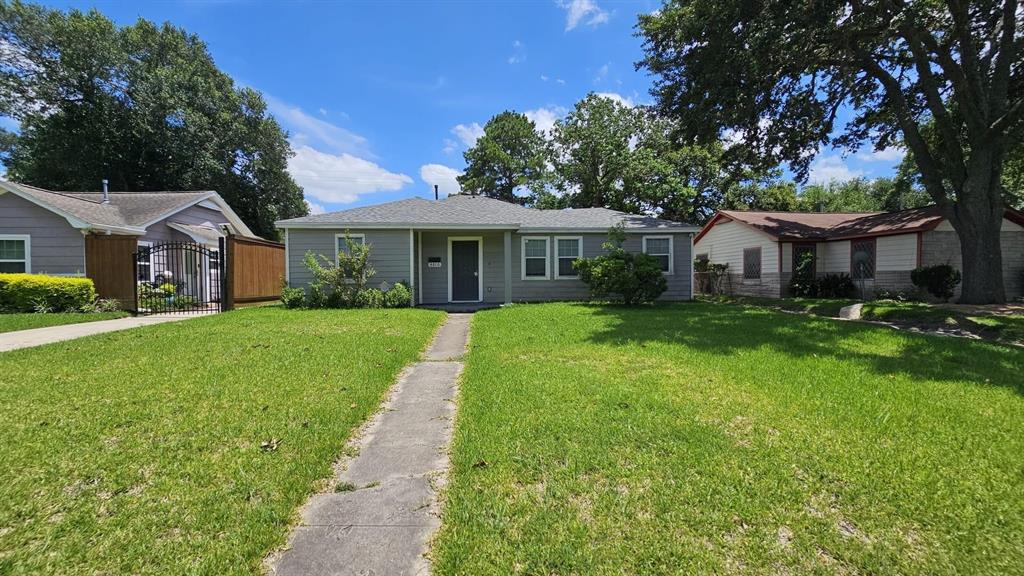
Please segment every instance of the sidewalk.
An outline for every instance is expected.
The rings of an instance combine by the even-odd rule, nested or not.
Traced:
[[[32,347],[57,342],[74,339],[86,336],[175,321],[201,316],[207,314],[166,314],[159,315],[119,318],[119,319],[63,325],[10,332],[0,333],[0,352]]]
[[[468,339],[470,314],[450,314],[421,361],[409,367],[398,380],[382,410],[371,422],[357,441],[358,454],[346,463],[336,479],[341,490],[314,495],[303,511],[300,525],[295,529],[288,548],[270,561],[272,572],[279,576],[302,575],[400,575],[429,574],[429,565],[425,556],[430,538],[440,525],[436,485],[443,481],[449,465],[447,451],[451,438],[458,378],[463,368],[462,359]]]

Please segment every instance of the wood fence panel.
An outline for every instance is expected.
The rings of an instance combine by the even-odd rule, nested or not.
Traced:
[[[229,286],[234,301],[242,303],[274,300],[280,298],[282,282],[285,272],[285,248],[283,244],[257,239],[231,236],[228,240],[229,244],[227,251],[230,280]]]
[[[121,303],[122,310],[135,310],[136,306],[135,302],[134,255],[137,249],[137,236],[101,235],[89,234],[85,239],[86,267],[86,276],[93,280],[95,287],[100,298],[115,299]]]

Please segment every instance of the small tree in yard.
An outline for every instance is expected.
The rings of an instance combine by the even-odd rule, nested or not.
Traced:
[[[359,304],[359,296],[366,288],[369,281],[376,273],[369,261],[370,245],[355,242],[346,234],[345,238],[346,250],[338,253],[337,264],[332,263],[329,259],[321,254],[318,261],[317,255],[308,251],[303,260],[313,277],[310,302],[314,307],[319,299],[313,295],[322,294],[325,300],[324,304],[330,307],[353,307]]]
[[[628,252],[621,247],[626,237],[622,225],[609,229],[608,240],[602,246],[608,253],[592,258],[578,259],[572,264],[578,272],[581,280],[588,285],[592,298],[618,300],[630,306],[655,301],[667,288],[667,282],[663,274],[658,259],[645,254],[636,254]]]

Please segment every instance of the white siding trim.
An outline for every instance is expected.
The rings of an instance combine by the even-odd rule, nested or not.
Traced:
[[[457,302],[461,303],[468,302],[483,302],[484,298],[483,267],[483,236],[447,236],[448,288],[448,302]],[[476,241],[478,245],[478,299],[467,301],[454,301],[452,295],[452,272],[453,268],[452,253],[452,241]]]
[[[668,261],[669,265],[667,271],[663,272],[663,274],[669,276],[674,275],[674,238],[670,235],[646,235],[642,237],[642,253],[647,254],[647,240],[668,239]]]
[[[31,235],[25,234],[0,234],[0,240],[20,240],[24,242],[24,255],[25,273],[32,274],[31,244]],[[5,262],[22,262],[22,260],[2,260]]]
[[[694,251],[694,240],[695,236],[694,232],[689,234],[690,246],[690,258],[689,267],[690,273],[689,300],[693,300],[695,287],[694,283],[695,279],[694,274],[694,262],[695,258]]]
[[[284,229],[285,251],[285,278],[286,282],[290,287],[290,269],[291,265],[290,254],[290,250],[289,233],[288,229]]]
[[[560,266],[558,250],[558,242],[561,240],[573,240],[577,242],[578,252],[577,258],[583,258],[583,236],[554,236],[553,251],[553,256],[554,264],[553,269],[554,275],[554,279],[559,280],[578,280],[579,278],[578,274],[569,276],[562,276],[559,272]]]
[[[521,236],[521,280],[527,281],[548,280],[551,276],[551,245],[550,238],[546,236]],[[528,277],[526,274],[526,245],[528,240],[543,240],[545,243],[545,273],[543,277],[532,276]]]
[[[415,255],[415,238],[413,229],[409,228],[409,282],[411,283],[415,281],[415,264],[416,260]],[[414,286],[410,286],[411,305],[416,306],[416,300],[413,292]]]
[[[339,264],[339,239],[342,239],[346,237],[353,239],[359,238],[364,246],[366,243],[365,234],[337,233],[334,236],[334,244],[335,264]]]
[[[419,253],[417,259],[417,269],[418,275],[416,281],[416,288],[419,298],[419,304],[423,303],[423,278],[422,265],[423,267],[422,259],[423,244],[422,237],[422,231],[417,231],[417,242],[419,246]]]

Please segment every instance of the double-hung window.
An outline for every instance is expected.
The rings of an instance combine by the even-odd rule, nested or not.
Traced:
[[[743,250],[743,280],[760,280],[762,271],[762,251],[760,246],[753,248],[747,248]]]
[[[667,275],[673,275],[673,240],[671,236],[644,236],[642,242],[642,248],[644,253],[657,258],[660,264],[662,272]]]
[[[154,278],[153,273],[153,266],[151,250],[153,243],[149,241],[139,241],[137,244],[137,281],[145,281],[152,282]]]
[[[522,260],[521,264],[522,274],[522,279],[527,280],[540,280],[549,278],[548,237],[523,237],[522,242]]]
[[[335,234],[335,241],[336,245],[335,260],[336,264],[339,260],[339,255],[343,253],[348,253],[348,245],[346,238],[354,244],[359,245],[365,245],[365,235],[361,234]]]
[[[31,273],[30,235],[0,235],[0,273]]]
[[[574,261],[582,257],[582,249],[583,237],[555,237],[556,260],[555,279],[573,279],[578,278],[578,273],[573,266]]]

